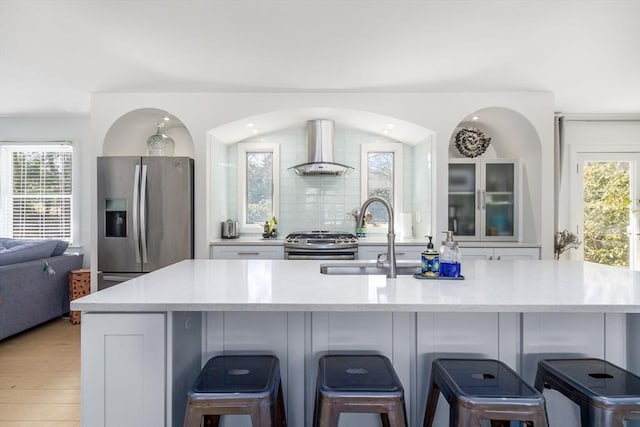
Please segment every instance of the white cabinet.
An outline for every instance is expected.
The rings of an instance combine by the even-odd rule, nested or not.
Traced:
[[[283,245],[230,245],[215,245],[211,247],[210,257],[213,259],[284,259],[284,249]]]
[[[497,159],[490,160],[468,159],[451,159],[449,165],[448,186],[448,229],[454,231],[455,239],[459,241],[518,241],[519,195],[519,169],[517,160]]]
[[[426,249],[426,245],[396,245],[396,260],[404,260],[421,261],[421,253]],[[358,248],[358,259],[363,260],[376,260],[379,253],[387,253],[387,248],[386,244],[381,244],[379,245],[360,245]]]
[[[150,427],[165,426],[166,366],[166,315],[162,313],[83,313],[81,334],[82,386],[82,422],[84,426],[101,427],[112,427],[133,426]]]
[[[477,247],[460,247],[463,262],[466,260],[516,260],[520,259],[525,260],[536,260],[540,259],[540,247],[519,247],[499,248]]]

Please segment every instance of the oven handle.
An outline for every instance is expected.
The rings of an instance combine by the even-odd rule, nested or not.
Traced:
[[[355,254],[349,254],[339,255],[335,254],[317,255],[313,255],[293,254],[289,253],[291,254],[287,254],[286,259],[291,260],[355,260]]]

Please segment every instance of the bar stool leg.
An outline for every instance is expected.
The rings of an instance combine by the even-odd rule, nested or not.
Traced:
[[[336,410],[335,405],[331,403],[325,404],[321,403],[318,416],[318,424],[315,426],[317,427],[338,426],[339,420],[340,412]]]
[[[438,401],[440,391],[434,382],[431,382],[429,388],[427,399],[427,403],[425,411],[425,415],[423,427],[432,427],[434,419]]]
[[[284,402],[282,386],[280,382],[278,389],[278,393],[276,401],[276,426],[281,427],[286,427],[286,420]]]
[[[219,422],[220,416],[214,415],[206,415],[202,418],[204,418],[204,427],[217,427],[219,426]]]

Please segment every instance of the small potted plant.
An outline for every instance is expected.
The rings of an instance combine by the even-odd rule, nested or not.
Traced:
[[[577,234],[571,232],[566,229],[555,233],[554,240],[554,245],[555,259],[559,261],[560,255],[569,249],[577,249],[582,242],[578,238]]]

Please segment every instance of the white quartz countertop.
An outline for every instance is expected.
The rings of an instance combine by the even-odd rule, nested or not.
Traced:
[[[467,261],[462,268],[465,280],[418,280],[409,275],[388,280],[384,275],[354,276],[320,274],[320,265],[334,262],[318,261],[262,260],[187,260],[73,301],[71,310],[118,312],[210,311],[376,311],[421,312],[608,312],[628,313],[640,312],[640,273],[621,267],[611,267],[576,261]]]

